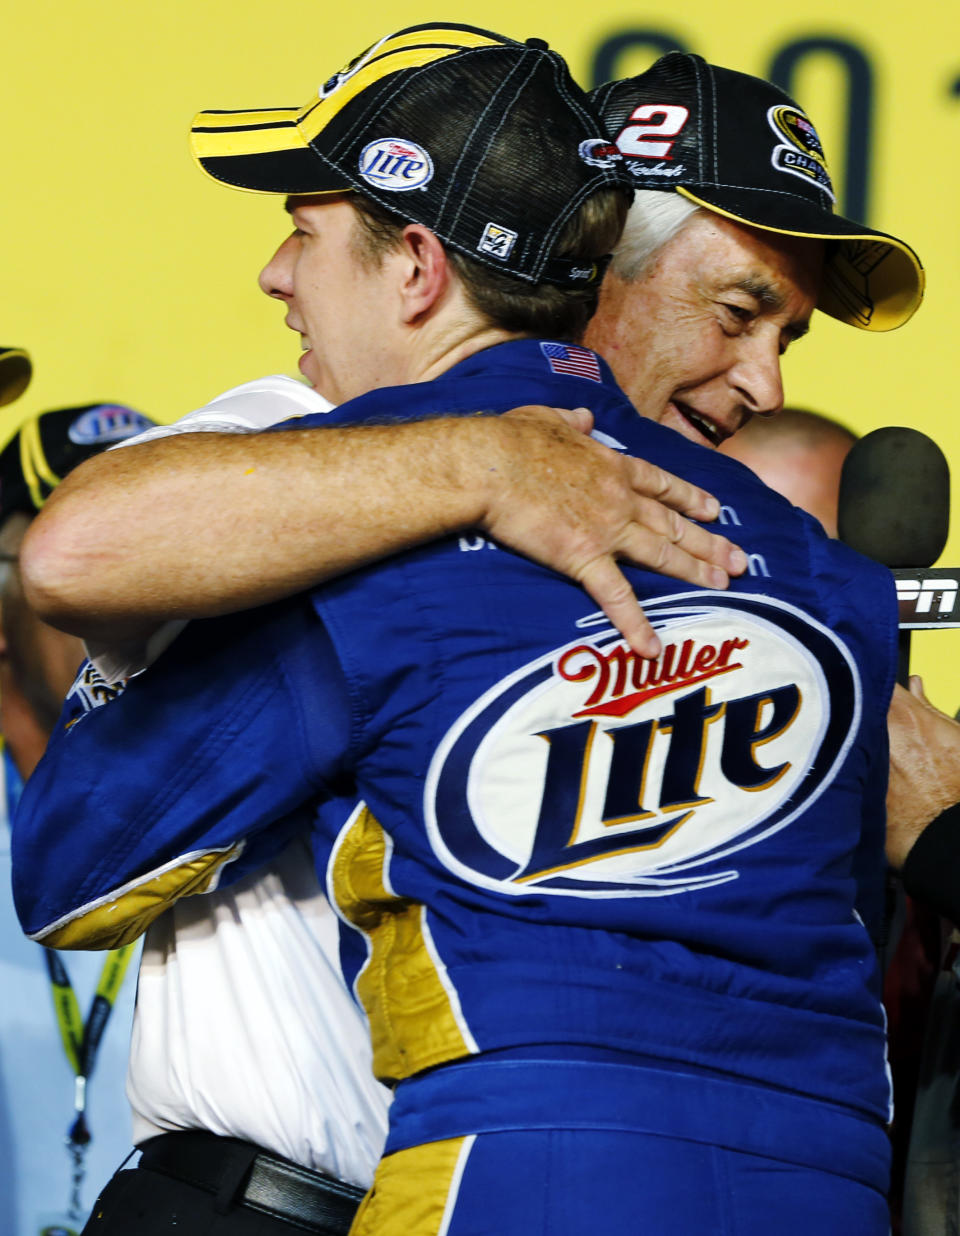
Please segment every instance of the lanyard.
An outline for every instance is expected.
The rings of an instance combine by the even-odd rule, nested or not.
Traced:
[[[81,1015],[78,1001],[62,957],[52,949],[42,948],[50,981],[55,1015],[64,1051],[75,1076],[74,1117],[67,1134],[66,1146],[72,1162],[71,1187],[68,1214],[71,1220],[83,1220],[81,1193],[85,1172],[84,1157],[92,1136],[86,1117],[87,1086],[94,1070],[102,1038],[135,948],[132,944],[106,953],[86,1022]],[[8,819],[13,820],[23,786],[23,782],[4,744],[0,755],[3,790]]]
[[[75,1076],[75,1117],[68,1131],[66,1145],[72,1160],[72,1183],[69,1210],[71,1217],[81,1218],[81,1189],[85,1173],[84,1156],[92,1136],[86,1116],[87,1087],[94,1070],[104,1031],[111,1014],[135,946],[127,945],[107,953],[86,1021],[82,1018],[78,1001],[63,960],[55,950],[43,949],[50,980],[55,1014],[65,1054]]]

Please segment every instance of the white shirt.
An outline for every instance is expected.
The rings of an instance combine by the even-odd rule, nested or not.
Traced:
[[[389,1092],[374,1079],[366,1018],[344,985],[339,966],[339,923],[317,880],[306,841],[296,841],[268,868],[224,890],[184,899],[149,927],[143,949],[128,1078],[128,1096],[133,1108],[135,1142],[171,1130],[198,1129],[249,1140],[304,1166],[318,1169],[367,1188],[385,1141]],[[237,387],[172,426],[150,430],[133,441],[142,442],[174,431],[248,432],[306,413],[328,411],[331,406],[311,389],[288,377],[272,376]],[[108,678],[141,671],[184,625],[172,623],[145,648],[126,646],[119,657],[102,648],[89,650]]]

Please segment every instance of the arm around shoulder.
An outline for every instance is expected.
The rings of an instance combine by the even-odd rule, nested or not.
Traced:
[[[444,418],[390,425],[295,429],[258,435],[183,434],[108,453],[85,463],[62,483],[32,527],[20,561],[29,598],[47,621],[91,641],[138,639],[164,621],[218,615],[273,601],[436,537],[478,528],[516,550],[579,581],[639,652],[655,654],[652,634],[616,562],[623,559],[707,587],[722,587],[747,565],[742,552],[684,517],[714,519],[719,505],[703,491],[661,470],[602,446],[589,437],[590,413],[526,409],[501,417]]]

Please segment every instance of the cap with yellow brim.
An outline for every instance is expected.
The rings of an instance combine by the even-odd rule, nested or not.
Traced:
[[[593,158],[594,148],[609,145],[602,124],[560,57],[539,40],[516,42],[484,30],[456,23],[413,26],[384,38],[327,81],[305,106],[239,112],[207,111],[196,116],[190,137],[194,156],[208,175],[241,190],[303,196],[356,190],[405,221],[427,226],[447,245],[512,277],[583,287],[600,279],[601,264],[557,257],[554,252],[566,223],[589,197],[611,186],[625,190],[621,169],[610,160]]]
[[[827,241],[822,288],[817,308],[840,321],[866,330],[886,331],[904,324],[922,301],[925,277],[919,257],[905,241],[834,213],[835,196],[822,145],[813,124],[799,106],[780,89],[762,79],[707,63],[699,56],[674,51],[658,60],[646,73],[599,87],[592,96],[636,188],[677,192],[703,208],[741,223],[781,234]]]

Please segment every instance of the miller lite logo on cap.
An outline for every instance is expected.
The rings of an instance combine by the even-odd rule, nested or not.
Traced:
[[[667,597],[644,606],[665,647],[658,661],[641,660],[613,631],[582,639],[523,667],[488,691],[450,729],[435,753],[424,790],[428,835],[439,860],[462,879],[501,893],[607,897],[675,895],[736,880],[736,854],[788,826],[829,786],[851,743],[860,719],[860,686],[853,660],[834,634],[792,606],[759,596],[718,596],[712,593]]]
[[[425,187],[433,177],[434,169],[430,155],[418,144],[403,139],[387,138],[368,143],[362,150],[359,161],[359,170],[361,177],[374,187],[390,191],[406,191]]]

